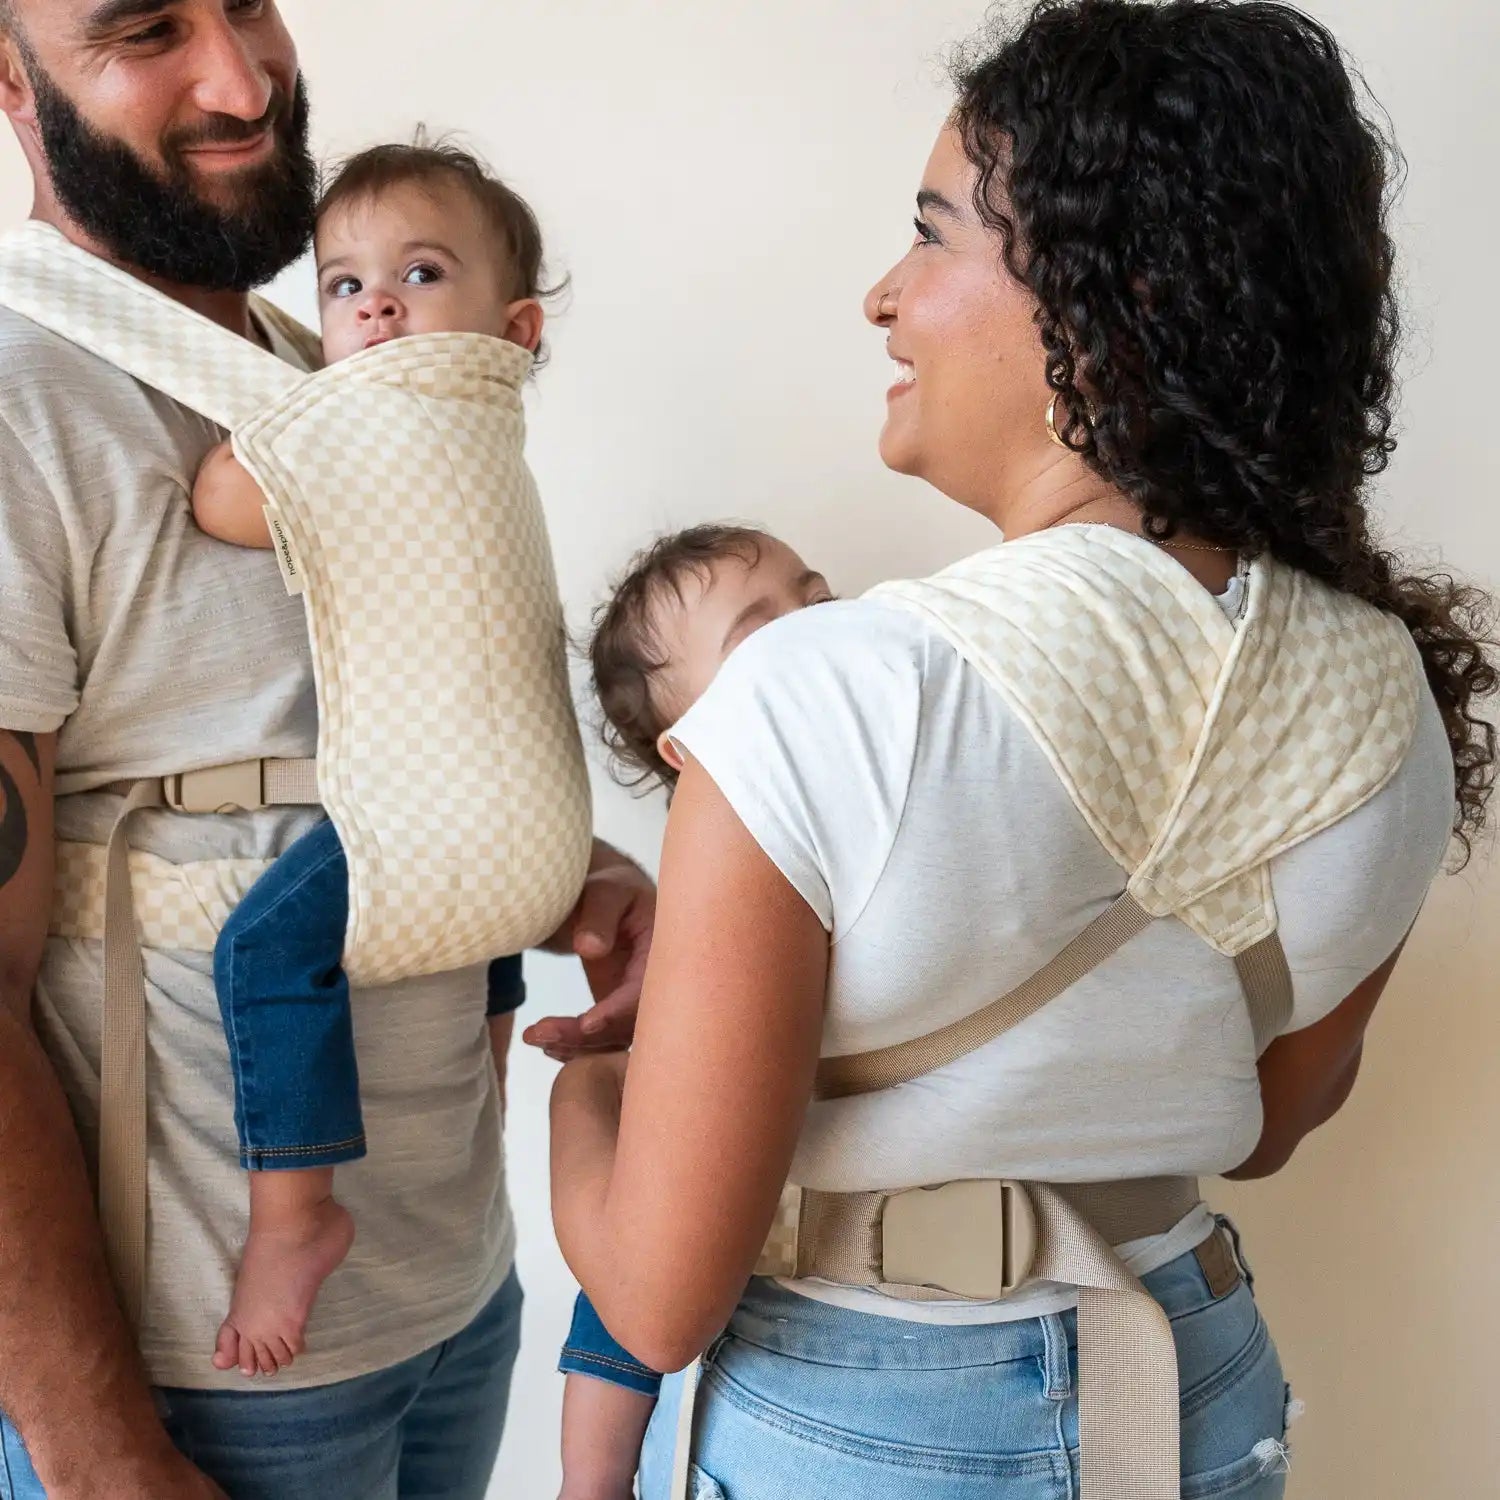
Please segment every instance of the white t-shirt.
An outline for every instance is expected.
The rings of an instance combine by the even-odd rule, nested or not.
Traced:
[[[188,497],[199,462],[221,435],[209,421],[11,312],[0,311],[0,728],[58,734],[58,791],[57,831],[60,839],[104,843],[121,799],[88,791],[111,781],[260,756],[309,757],[316,747],[316,701],[303,603],[286,595],[273,555],[211,540],[193,524]],[[482,967],[351,996],[369,1157],[338,1169],[338,1192],[359,1226],[352,1254],[322,1288],[309,1330],[309,1351],[265,1389],[327,1384],[392,1365],[440,1343],[474,1319],[511,1268],[514,1235],[504,1184],[498,1099],[485,1028],[485,972]],[[231,1076],[209,953],[147,953],[149,1134],[148,1295],[140,1346],[153,1381],[165,1385],[243,1389],[243,1377],[215,1372],[208,1362],[246,1232],[248,1180],[237,1164]],[[50,938],[37,985],[37,1028],[66,1089],[91,1160],[97,1135],[101,975],[98,943]],[[278,809],[224,817],[142,812],[131,822],[131,845],[170,861],[274,858],[321,816],[313,809]]]
[[[869,1051],[912,1039],[972,1013],[1029,977],[1121,893],[1125,876],[1088,827],[1022,722],[948,642],[914,614],[875,599],[817,606],[763,628],[738,649],[673,733],[710,774],[747,828],[832,935],[823,1055]],[[828,1191],[890,1190],[969,1177],[1074,1182],[1223,1172],[1245,1160],[1260,1137],[1261,1106],[1250,1022],[1235,968],[1176,920],[1162,920],[1012,1032],[935,1073],[889,1091],[812,1105],[794,1162],[793,1181]],[[1324,1017],[1394,950],[1414,919],[1447,847],[1454,799],[1451,757],[1435,703],[1427,695],[1411,752],[1393,781],[1368,804],[1273,862],[1273,885],[1295,988],[1294,1030]],[[1043,1286],[999,1305],[903,1303],[879,1294],[802,1282],[795,1289],[855,1308],[928,1321],[986,1321],[1038,1315],[1070,1304],[1068,1295]],[[1204,1208],[1170,1235],[1131,1246],[1128,1261],[1139,1275],[1198,1243],[1212,1222]]]

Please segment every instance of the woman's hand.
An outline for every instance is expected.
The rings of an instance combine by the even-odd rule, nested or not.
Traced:
[[[580,1017],[548,1017],[524,1031],[523,1040],[560,1062],[586,1054],[630,1047],[655,922],[656,888],[650,879],[637,865],[608,845],[596,840],[591,868],[578,904],[563,927],[544,945],[547,951],[575,954],[581,959],[595,1004]]]

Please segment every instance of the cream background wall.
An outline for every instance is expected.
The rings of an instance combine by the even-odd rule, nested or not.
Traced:
[[[282,0],[314,91],[318,148],[329,153],[408,134],[416,122],[463,131],[535,204],[572,295],[551,328],[555,358],[533,393],[531,456],[551,516],[561,580],[575,627],[630,551],[658,528],[727,514],[758,519],[786,536],[848,593],[886,575],[928,570],[985,542],[986,529],[930,491],[882,471],[873,449],[888,372],[879,337],[860,320],[860,294],[904,248],[912,191],[947,102],[941,54],[980,20],[978,0],[430,0]],[[1500,870],[1483,860],[1436,892],[1376,1020],[1360,1087],[1346,1110],[1276,1181],[1214,1192],[1241,1220],[1266,1309],[1308,1416],[1298,1431],[1292,1496],[1305,1500],[1499,1494],[1500,1440],[1489,1355],[1500,1342],[1500,1299],[1491,1265],[1500,1204],[1495,1152],[1500,1142]],[[1401,218],[1410,331],[1401,451],[1378,493],[1391,528],[1414,546],[1500,585],[1500,488],[1491,379],[1500,331],[1492,274],[1499,111],[1491,82],[1500,18],[1483,0],[1324,0],[1313,5],[1358,57],[1396,125],[1412,169]],[[507,1440],[492,1494],[529,1500],[553,1493],[560,1380],[551,1373],[573,1291],[549,1235],[544,1107],[552,1066],[517,1053],[509,1151],[529,1309]],[[599,779],[599,830],[654,863],[663,809],[628,797]],[[582,1004],[582,984],[567,964],[534,960],[529,1017]],[[25,174],[7,139],[0,161],[0,218],[9,223],[26,212]],[[310,315],[312,283],[301,269],[275,289],[289,307]]]

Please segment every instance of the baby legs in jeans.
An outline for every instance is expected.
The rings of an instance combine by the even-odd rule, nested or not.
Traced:
[[[329,1166],[364,1156],[365,1147],[348,987],[341,962],[348,914],[348,866],[334,824],[325,821],[298,840],[256,883],[222,929],[214,956],[215,979],[228,1042],[236,1094],[236,1120],[243,1166],[249,1170]]]

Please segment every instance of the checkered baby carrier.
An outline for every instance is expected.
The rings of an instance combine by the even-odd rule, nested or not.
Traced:
[[[255,761],[228,767],[195,765],[190,744],[167,773],[132,785],[108,852],[88,848],[61,864],[69,920],[103,929],[106,977],[101,1116],[101,1210],[126,1308],[138,1313],[144,1277],[144,996],[137,919],[149,945],[212,947],[213,929],[193,937],[172,915],[175,888],[127,849],[125,822],[141,806],[203,812],[320,802],[336,826],[349,861],[350,903],[343,964],[356,987],[453,970],[536,945],[563,922],[584,881],[592,838],[587,774],[568,683],[562,614],[543,512],[524,457],[522,389],[532,356],[508,342],[470,334],[427,334],[383,345],[307,375],[34,222],[0,239],[0,302],[231,431],[236,455],[262,486],[284,578],[306,607],[319,707],[317,762]],[[257,313],[316,358],[316,340],[273,308],[257,302]],[[169,941],[152,944],[151,920],[164,924]]]

